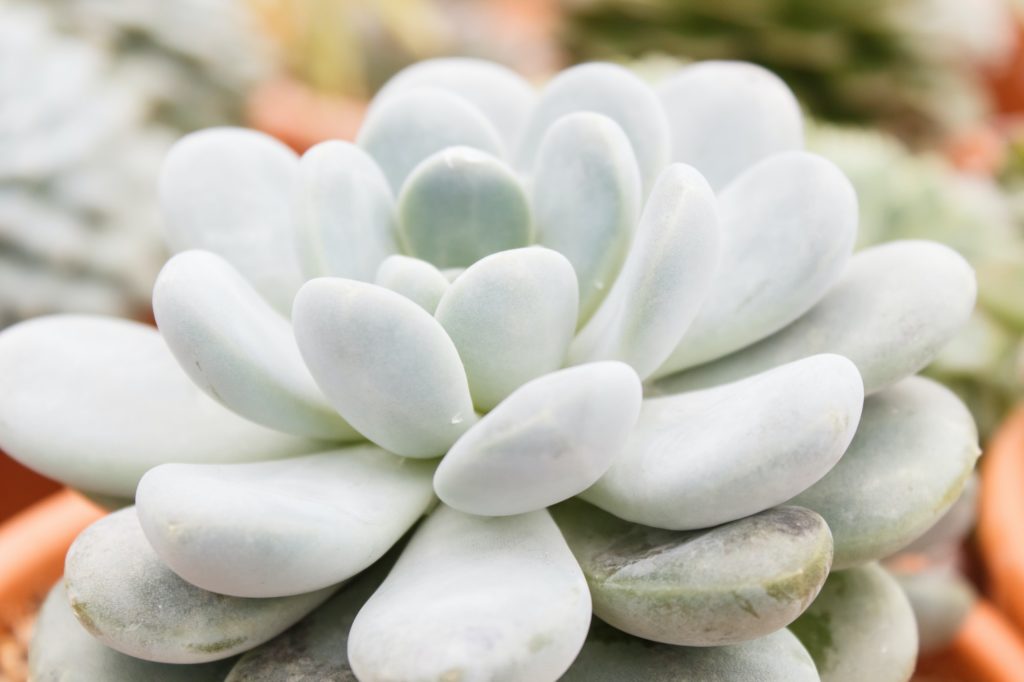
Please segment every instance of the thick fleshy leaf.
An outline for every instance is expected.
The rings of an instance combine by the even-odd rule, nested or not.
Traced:
[[[533,237],[530,210],[526,195],[513,171],[491,155],[469,147],[453,147],[437,152],[416,166],[406,181],[399,197],[399,235],[405,250],[410,254],[428,261],[442,268],[468,266],[486,255],[500,251],[527,245]]]
[[[409,457],[433,457],[443,454],[476,419],[465,373],[455,346],[440,324],[416,303],[383,287],[339,278],[323,278],[307,282],[296,297],[292,320],[299,349],[314,378],[338,412],[365,436],[387,450]]]
[[[381,168],[395,193],[399,191],[406,178],[419,163],[436,152],[455,146],[466,146],[479,149],[495,156],[502,156],[503,146],[495,129],[483,114],[464,98],[438,88],[417,88],[390,96],[367,117],[360,130],[356,143],[370,154]]]
[[[461,511],[484,516],[518,514],[538,510],[567,499],[591,486],[608,468],[625,445],[640,410],[642,387],[639,378],[627,365],[617,362],[599,362],[573,367],[542,376],[523,385],[464,434],[443,459],[433,481],[440,500]]]
[[[850,361],[837,355],[820,355],[800,360],[732,384],[706,390],[645,400],[638,422],[625,449],[598,483],[583,494],[584,499],[624,519],[656,527],[681,530],[705,528],[743,517],[783,503],[820,479],[839,461],[857,430],[863,399],[863,386],[858,372]]]
[[[558,253],[545,248],[531,247],[500,252],[485,257],[468,268],[451,286],[437,307],[436,317],[454,342],[466,371],[474,404],[482,411],[490,410],[522,384],[563,366],[576,324],[578,298],[576,278],[570,263]]]
[[[658,385],[662,391],[673,392],[697,389],[733,381],[800,358],[819,353],[834,353],[848,357],[856,364],[864,380],[866,393],[874,393],[924,368],[967,321],[974,304],[977,286],[971,268],[961,256],[946,246],[926,241],[896,241],[863,250],[851,257],[845,273],[820,302],[792,324],[760,342],[721,359],[663,379]]]
[[[646,682],[732,682],[757,680],[795,682],[820,682],[813,660],[799,640],[784,628],[767,636],[728,646],[712,647],[684,647],[653,643],[621,632],[595,619],[582,651],[560,682],[623,682],[627,680],[642,680]]]
[[[117,497],[132,498],[139,479],[148,469],[166,462],[224,463],[278,459],[323,448],[318,443],[272,431],[241,418],[208,397],[186,376],[156,330],[142,324],[99,316],[61,315],[34,319],[7,329],[0,336],[0,372],[5,386],[0,395],[0,448],[33,469],[76,488]]]
[[[370,106],[369,115],[396,94],[420,87],[431,87],[448,91],[465,98],[484,113],[501,135],[507,145],[513,145],[517,140],[537,97],[535,90],[524,78],[514,71],[497,63],[479,59],[460,57],[447,57],[422,61],[405,68],[389,80],[377,94]]]
[[[876,563],[861,567],[832,573],[814,604],[790,628],[804,644],[816,663],[822,682],[905,682],[911,678],[916,662],[918,640],[914,616],[907,598],[893,578]]]
[[[250,599],[224,596],[203,590],[184,581],[169,569],[151,548],[140,526],[134,508],[127,508],[101,519],[81,533],[68,551],[65,566],[66,593],[75,617],[101,643],[131,656],[164,663],[200,663],[227,658],[267,641],[298,621],[332,594],[334,587],[307,594],[269,599]]]
[[[449,287],[449,281],[445,275],[433,265],[420,259],[399,255],[392,255],[381,263],[374,280],[375,284],[400,294],[419,305],[427,312],[433,315],[439,303]]]
[[[637,76],[623,67],[608,63],[587,63],[564,70],[548,83],[542,92],[524,131],[517,159],[520,170],[532,169],[544,136],[555,122],[567,114],[588,111],[604,115],[613,120],[622,128],[631,143],[646,190],[650,190],[659,174],[669,161],[670,134],[668,121],[657,96],[651,88]]]
[[[395,201],[387,180],[372,158],[359,147],[344,141],[327,141],[312,147],[301,157],[291,199],[296,248],[305,277],[337,276],[371,282],[379,265],[388,256],[397,252]]]
[[[714,195],[698,172],[678,163],[662,173],[647,202],[633,243],[622,270],[607,297],[570,346],[569,360],[574,364],[596,360],[620,360],[631,365],[643,379],[656,370],[676,346],[695,316],[707,292],[718,261],[718,223]]]
[[[640,211],[642,192],[640,172],[629,140],[615,121],[599,114],[581,112],[567,115],[553,123],[541,141],[533,171],[532,190],[532,207],[539,243],[565,255],[573,266],[578,280],[581,324],[587,321],[606,294],[624,262]]]
[[[275,597],[309,592],[347,580],[377,560],[419,519],[433,501],[432,463],[412,461],[392,455],[372,445],[356,447],[282,461],[235,465],[166,464],[149,471],[140,482],[136,499],[140,523],[151,545],[169,567],[192,585],[214,592],[242,597]]]
[[[229,128],[214,128],[187,135],[171,148],[164,162],[159,181],[160,202],[167,240],[173,250],[204,249],[221,255],[242,273],[264,297],[280,311],[287,312],[294,294],[302,282],[293,237],[290,212],[290,194],[298,169],[298,159],[290,149],[273,138],[255,131]]]
[[[125,655],[104,645],[86,631],[74,616],[65,593],[64,582],[60,581],[52,589],[43,604],[35,621],[28,662],[30,678],[36,682],[141,682],[221,682],[232,665],[231,660],[186,666],[151,662]]]
[[[348,650],[350,663],[358,679],[424,682],[447,679],[472,680],[529,680],[533,682],[554,682],[566,671],[583,644],[590,621],[590,601],[586,581],[555,524],[546,511],[501,518],[473,517],[442,506],[421,525],[385,582],[360,611],[349,634]]]
[[[934,525],[957,499],[970,476],[979,454],[977,431],[969,411],[953,393],[936,382],[919,377],[912,377],[867,399],[859,428],[848,450],[837,465],[820,481],[793,499],[792,503],[814,509],[826,519],[834,535],[836,568],[843,568],[885,557],[904,547]]]
[[[967,480],[960,495],[950,508],[926,532],[900,551],[929,557],[935,560],[947,559],[958,553],[964,540],[975,526],[977,515],[978,498],[980,493],[980,478],[976,469]]]
[[[619,629],[644,639],[685,646],[715,646],[733,644],[767,635],[791,623],[814,599],[828,575],[832,554],[831,534],[824,520],[814,512],[797,507],[780,507],[711,529],[696,531],[668,531],[629,523],[575,499],[551,510],[582,568],[590,587],[595,615]]]
[[[858,222],[857,196],[849,181],[836,166],[822,157],[802,152],[775,155],[745,172],[719,195],[718,202],[721,230],[721,253],[719,267],[700,312],[658,374],[663,375],[712,360],[749,345],[785,327],[817,303],[841,275],[853,248]]]
[[[160,273],[153,290],[153,311],[162,336],[186,374],[211,397],[243,417],[278,430],[303,436],[328,440],[359,440],[361,436],[337,414],[320,391],[302,360],[289,322],[266,303],[245,279],[223,258],[206,251],[187,251],[171,258]]]
[[[690,164],[700,170],[715,189],[721,188],[751,165],[773,154],[803,148],[803,117],[797,100],[784,82],[773,73],[755,64],[735,61],[705,61],[685,67],[658,86],[658,94],[667,113],[671,135],[672,161]]]
[[[398,554],[393,550],[342,588],[338,593],[294,626],[277,637],[244,654],[232,669],[225,682],[357,682],[348,661],[347,644],[349,631],[358,612],[384,579]]]
[[[977,601],[977,595],[972,585],[951,566],[939,566],[917,571],[902,573],[895,570],[892,574],[907,597],[914,613],[921,654],[938,653],[950,645],[960,632],[965,620]]]

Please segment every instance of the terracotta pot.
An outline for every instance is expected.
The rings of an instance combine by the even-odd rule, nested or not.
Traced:
[[[1024,632],[1024,405],[1020,405],[1010,414],[988,443],[986,453],[981,462],[981,491],[979,501],[977,536],[979,553],[982,560],[987,591],[998,608],[1003,611],[1020,632]]]
[[[247,118],[250,126],[279,139],[300,153],[317,143],[331,139],[353,140],[361,123],[367,103],[357,100],[321,94],[296,81],[284,78],[267,82],[256,88],[250,96],[247,106]]]
[[[33,610],[52,585],[63,573],[64,557],[69,546],[80,531],[106,513],[77,493],[69,490],[64,490],[49,496],[0,525],[0,626],[10,624]]]
[[[0,523],[37,501],[59,490],[59,484],[28,469],[0,451],[0,479],[3,491],[0,495]]]

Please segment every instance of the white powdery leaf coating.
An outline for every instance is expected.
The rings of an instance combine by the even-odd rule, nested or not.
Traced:
[[[343,417],[369,439],[389,451],[409,457],[435,457],[444,453],[476,420],[464,369],[454,344],[438,321],[414,302],[383,287],[339,278],[322,278],[307,282],[296,297],[293,313],[294,331],[302,356],[321,389]]]
[[[455,146],[466,146],[478,149],[499,157],[503,156],[503,145],[496,130],[482,113],[464,98],[436,88],[416,88],[390,97],[366,117],[357,138],[357,144],[371,155],[383,171],[395,193],[400,190],[406,178],[419,163],[436,152]]]
[[[817,355],[776,368],[742,381],[706,390],[645,400],[639,420],[622,455],[614,461],[609,471],[581,497],[621,518],[651,526],[679,530],[706,528],[753,514],[786,501],[818,481],[838,462],[856,433],[863,402],[863,386],[857,369],[848,359],[835,355]]]
[[[642,384],[633,369],[620,362],[598,362],[565,369],[540,377],[520,387],[461,437],[441,462],[433,481],[439,498],[452,507],[468,513],[486,516],[518,514],[542,509],[576,495],[590,486],[605,472],[624,447],[639,414],[642,397]]]
[[[398,201],[400,239],[406,252],[443,268],[468,266],[483,257],[495,252],[527,245],[531,242],[533,232],[528,199],[515,173],[495,157],[470,147],[451,147],[439,151],[417,165],[403,185]]]
[[[843,568],[886,557],[905,547],[935,524],[956,500],[970,477],[980,453],[977,430],[970,412],[955,394],[936,382],[920,377],[911,377],[868,398],[857,434],[843,458],[824,478],[793,499],[792,503],[814,509],[826,519],[835,537],[835,567]]]
[[[296,248],[305,277],[336,276],[371,282],[378,266],[386,257],[397,252],[395,202],[388,181],[371,157],[353,144],[341,141],[327,141],[312,147],[301,157],[291,199]]]
[[[789,627],[804,644],[816,663],[822,682],[863,682],[867,680],[882,682],[905,682],[911,679],[916,663],[918,648],[917,626],[911,605],[896,580],[876,563],[832,573],[818,597],[803,616]]]
[[[831,535],[825,521],[815,512],[798,507],[778,507],[717,527],[696,531],[670,531],[629,523],[574,498],[550,510],[589,582],[595,615],[617,628],[643,639],[681,646],[725,646],[768,635],[789,624],[813,601],[829,573],[832,555]]]
[[[185,666],[151,662],[125,655],[100,643],[77,621],[67,599],[63,581],[58,581],[45,600],[34,623],[28,663],[30,679],[40,682],[141,682],[222,682],[233,664],[229,661],[212,662],[206,664]]]
[[[214,128],[186,135],[172,147],[164,161],[159,180],[160,203],[167,240],[173,250],[204,249],[221,255],[242,273],[264,297],[280,311],[287,312],[294,294],[302,283],[298,261],[293,242],[289,197],[298,169],[298,158],[288,147],[271,137],[255,131],[231,128]]]
[[[607,116],[620,126],[630,141],[638,163],[645,190],[649,191],[659,174],[669,162],[670,137],[669,124],[658,97],[648,85],[632,72],[620,66],[608,63],[589,63],[572,67],[561,72],[544,88],[524,131],[516,162],[521,170],[532,170],[543,138],[552,124],[567,114],[588,111]]]
[[[389,80],[375,96],[369,107],[368,116],[372,116],[381,105],[397,94],[419,87],[429,87],[441,89],[463,97],[478,108],[491,122],[509,147],[516,142],[537,97],[536,91],[522,76],[507,67],[485,60],[461,57],[447,57],[422,61],[405,68]]]
[[[551,125],[541,141],[533,171],[532,188],[532,206],[538,242],[565,255],[575,269],[580,293],[580,324],[585,323],[603,299],[619,271],[626,256],[642,203],[642,188],[639,169],[629,140],[617,123],[605,116],[589,112],[580,112],[564,116]]]
[[[626,680],[641,680],[645,682],[731,682],[756,680],[795,682],[820,682],[813,660],[798,639],[784,628],[766,636],[733,645],[712,647],[683,647],[656,643],[631,636],[595,619],[582,651],[560,682],[622,682]]]
[[[835,353],[849,358],[858,366],[868,395],[890,385],[926,366],[967,321],[973,308],[977,290],[973,269],[956,251],[935,242],[910,240],[891,242],[863,250],[850,259],[845,273],[820,302],[789,326],[766,339],[726,357],[660,380],[659,388],[668,393],[707,387],[743,378],[778,365],[818,353]]]
[[[386,580],[358,614],[349,634],[349,662],[358,679],[368,682],[399,680],[406,682],[431,682],[450,679],[465,682],[512,681],[555,682],[570,665],[583,644],[591,618],[590,599],[585,578],[548,513],[543,510],[512,517],[488,518],[474,517],[442,506],[423,523]]]
[[[700,311],[671,356],[657,372],[663,375],[712,360],[754,343],[788,325],[818,302],[841,275],[853,249],[858,223],[857,196],[848,179],[833,163],[819,156],[799,151],[776,155],[747,170],[718,195],[721,241],[719,268]]]
[[[786,84],[772,72],[752,63],[725,61],[705,61],[685,67],[657,87],[657,91],[668,118],[672,146],[671,160],[695,166],[716,190],[723,187],[749,166],[773,154],[803,148],[803,118],[798,102]]]
[[[183,372],[156,329],[138,323],[99,316],[60,315],[38,318],[10,327],[0,335],[0,372],[6,389],[0,393],[0,447],[27,466],[68,485],[96,493],[131,498],[143,473],[166,461],[224,463],[278,459],[323,448],[318,443],[273,431],[241,418],[207,396]]]
[[[434,500],[431,482],[434,464],[395,456],[374,446],[366,445],[282,461],[235,465],[167,464],[154,468],[141,479],[136,496],[139,521],[154,550],[173,571],[193,585],[214,592],[241,597],[277,597],[309,592],[347,580],[377,560],[416,522]]]
[[[633,243],[622,270],[607,297],[570,346],[569,361],[574,364],[605,359],[621,360],[632,366],[642,379],[650,376],[674,349],[697,313],[715,273],[718,259],[718,223],[714,193],[696,170],[682,164],[675,164],[663,172],[648,199]]]
[[[449,281],[445,274],[429,263],[420,259],[396,254],[388,257],[380,265],[374,279],[375,284],[400,294],[413,301],[427,312],[433,315],[439,303],[449,287]]]
[[[318,439],[348,441],[361,439],[360,435],[337,414],[317,386],[301,358],[289,321],[274,310],[228,262],[213,253],[195,250],[181,253],[171,258],[162,269],[153,290],[153,310],[161,334],[185,373],[211,397],[243,417],[281,431]]]
[[[454,281],[437,307],[435,315],[455,344],[465,369],[474,403],[482,411],[490,410],[522,384],[563,366],[576,326],[578,295],[576,277],[571,264],[557,252],[538,246],[495,253],[476,262]]]
[[[101,519],[81,533],[68,551],[65,563],[65,588],[72,610],[80,623],[100,642],[124,654],[162,663],[201,663],[228,658],[259,645],[285,630],[330,597],[335,587],[295,596],[261,599],[230,597],[203,590],[184,581],[169,569],[151,548],[139,524],[135,508],[129,507]]]

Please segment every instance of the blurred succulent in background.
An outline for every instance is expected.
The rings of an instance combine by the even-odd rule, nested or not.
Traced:
[[[1021,395],[1024,387],[1024,346],[1020,340],[1024,329],[1024,236],[1019,218],[1001,186],[989,178],[958,172],[938,154],[913,153],[892,136],[864,129],[812,124],[808,132],[808,147],[837,163],[857,189],[860,209],[859,247],[863,247],[896,239],[931,239],[950,245],[968,258],[978,274],[979,306],[966,326],[925,372],[945,382],[960,394],[972,409],[983,434],[989,434]]]
[[[282,144],[250,130],[218,129],[188,135],[172,149],[161,172],[160,195],[172,256],[160,274],[152,295],[159,331],[135,323],[88,316],[52,316],[23,323],[0,334],[0,445],[28,465],[82,490],[136,501],[83,531],[67,556],[65,578],[48,601],[33,646],[34,675],[41,679],[88,666],[109,681],[130,665],[175,676],[188,662],[196,676],[224,673],[208,664],[246,651],[227,679],[256,681],[293,671],[370,680],[660,680],[691,670],[701,679],[908,680],[918,638],[908,599],[879,562],[932,528],[959,496],[979,454],[974,420],[956,396],[935,382],[915,376],[968,321],[977,289],[970,266],[951,248],[925,240],[894,241],[852,254],[858,225],[856,192],[835,164],[803,149],[802,115],[793,95],[776,76],[752,64],[712,62],[689,65],[653,89],[625,68],[597,62],[565,70],[538,92],[513,71],[477,60],[443,59],[416,64],[390,80],[372,103],[356,143],[323,142],[299,158]],[[408,543],[365,572],[409,532]]]
[[[185,130],[239,120],[243,93],[261,69],[261,41],[246,26],[233,2],[117,2],[110,0],[49,0],[45,2],[0,1],[0,327],[33,315],[62,310],[135,315],[148,308],[148,295],[164,254],[157,226],[155,182],[160,162],[172,142]]]
[[[974,119],[987,107],[982,89],[975,81],[975,68],[1006,58],[1015,38],[1008,10],[1001,0],[962,3],[955,0],[733,0],[561,0],[567,17],[563,41],[578,59],[622,59],[660,53],[686,59],[743,59],[766,66],[782,77],[815,116],[842,122],[877,123],[917,140]]]

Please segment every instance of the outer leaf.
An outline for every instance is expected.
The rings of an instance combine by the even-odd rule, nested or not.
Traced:
[[[328,440],[358,440],[362,437],[337,414],[320,391],[303,363],[289,322],[261,299],[257,293],[227,261],[207,251],[188,251],[175,256],[165,265],[154,287],[153,309],[161,334],[186,374],[211,397],[242,416],[275,429],[304,436]]]
[[[242,273],[264,297],[280,311],[288,312],[294,294],[302,282],[292,235],[289,198],[298,167],[297,156],[283,144],[264,134],[244,129],[214,128],[190,134],[180,140],[168,153],[162,169],[159,184],[161,208],[168,242],[173,250],[204,249],[221,255]]]
[[[431,482],[434,467],[428,462],[410,462],[369,445],[281,461],[238,465],[168,464],[154,468],[141,479],[137,494],[139,520],[153,548],[173,571],[193,585],[218,593],[242,597],[276,597],[309,592],[347,580],[380,558],[420,517],[434,500]]]
[[[659,86],[658,93],[667,113],[671,134],[672,160],[697,167],[716,190],[725,186],[748,167],[773,154],[803,148],[803,117],[796,99],[785,83],[770,71],[751,63],[730,61],[704,61],[684,68]]]
[[[7,329],[0,337],[0,372],[6,389],[0,393],[0,447],[26,465],[78,489],[125,498],[133,497],[138,480],[148,469],[166,462],[227,463],[281,458],[322,448],[321,444],[272,431],[241,418],[209,398],[184,374],[156,330],[141,324],[104,317],[62,315],[35,319]]]
[[[349,634],[349,661],[358,679],[426,682],[448,678],[470,680],[529,680],[533,682],[554,682],[564,673],[581,648],[590,622],[590,601],[585,579],[546,510],[518,516],[484,519],[441,507],[420,527],[386,581],[360,611]]]
[[[645,400],[639,421],[625,449],[598,483],[583,494],[583,498],[623,519],[657,527],[682,530],[706,528],[754,514],[784,502],[821,479],[839,460],[855,435],[863,401],[863,384],[852,362],[837,355],[820,355],[800,360],[732,384],[696,392]]]
[[[747,170],[721,193],[718,204],[721,228],[721,256],[718,270],[699,314],[658,374],[663,375],[721,357],[759,340],[787,326],[819,301],[841,275],[853,248],[858,223],[857,197],[851,184],[837,167],[823,158],[802,152],[775,155]]]
[[[187,583],[168,569],[150,547],[139,525],[134,508],[127,508],[99,520],[80,534],[68,552],[65,567],[65,580],[67,595],[76,618],[100,642],[123,653],[148,660],[169,663],[198,663],[228,658],[272,638],[299,620],[331,595],[333,587],[302,595],[269,599],[249,599],[213,594]]]
[[[841,279],[817,305],[788,327],[754,345],[726,357],[660,381],[661,389],[668,392],[697,389],[736,380],[778,365],[817,353],[834,353],[848,357],[858,366],[868,394],[880,390],[925,367],[968,320],[977,293],[973,270],[959,254],[940,244],[924,241],[896,241],[867,249],[854,255]]]

